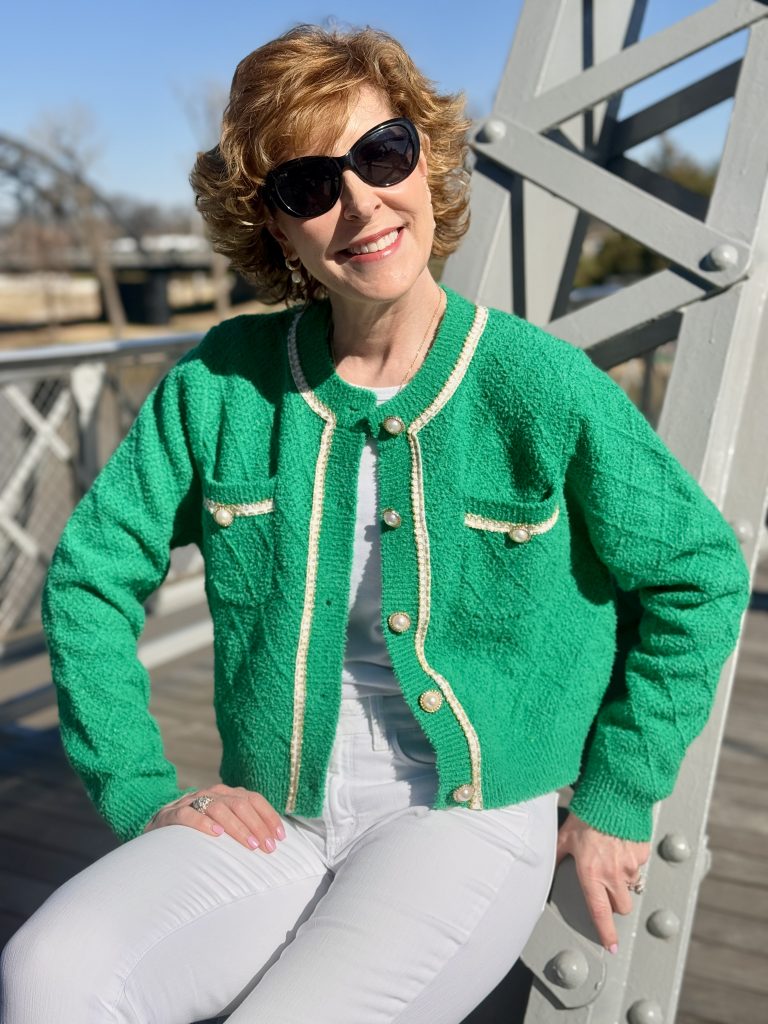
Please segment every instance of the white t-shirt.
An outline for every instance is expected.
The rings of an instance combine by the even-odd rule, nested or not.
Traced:
[[[368,438],[362,453],[359,473],[357,511],[349,603],[349,621],[342,679],[342,697],[400,693],[400,687],[394,675],[382,631],[381,622],[382,589],[381,583],[380,512],[378,505],[376,473],[377,445],[373,438]],[[378,405],[397,394],[399,385],[369,389],[377,396]]]

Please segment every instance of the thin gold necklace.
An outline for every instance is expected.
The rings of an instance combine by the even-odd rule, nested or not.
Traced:
[[[443,295],[443,291],[439,289],[438,301],[426,330],[425,334],[398,388],[396,394],[399,394],[405,385],[410,375],[416,361],[427,340],[430,336],[434,324],[442,304]],[[334,368],[337,368],[338,363],[333,342],[332,330],[329,335],[329,339],[332,359],[334,364]]]

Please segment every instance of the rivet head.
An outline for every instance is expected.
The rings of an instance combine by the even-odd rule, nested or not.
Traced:
[[[404,633],[411,627],[411,620],[409,615],[404,612],[394,612],[388,616],[388,624],[391,631],[400,634]]]
[[[391,416],[385,419],[382,424],[384,430],[391,435],[395,436],[400,434],[404,430],[405,426],[404,422],[398,417]]]
[[[741,544],[745,544],[753,539],[755,532],[753,526],[748,520],[742,519],[728,520],[738,540]]]
[[[442,706],[444,699],[442,693],[438,690],[431,689],[425,691],[419,696],[418,701],[421,708],[426,712],[432,713],[437,711]]]
[[[707,255],[706,261],[710,268],[721,270],[726,270],[731,269],[737,266],[739,261],[739,255],[737,250],[734,246],[727,243],[722,243],[711,249]]]
[[[681,924],[679,919],[673,911],[667,908],[660,908],[652,913],[647,920],[646,925],[648,931],[656,937],[665,939],[670,938],[678,934],[680,929]]]
[[[548,978],[555,984],[563,988],[570,989],[577,989],[587,981],[589,974],[589,966],[585,956],[580,950],[567,949],[560,952],[546,965],[545,972]]]
[[[398,528],[401,524],[402,520],[400,514],[395,509],[387,508],[382,512],[382,518],[386,525],[394,529]]]
[[[499,119],[491,118],[484,123],[478,134],[478,140],[482,142],[489,143],[497,142],[505,137],[507,131],[505,123]]]
[[[230,509],[223,507],[218,507],[214,513],[214,518],[218,525],[225,528],[231,525],[234,519],[234,514]]]
[[[687,839],[681,834],[673,833],[669,833],[662,840],[659,847],[659,853],[665,860],[675,863],[681,863],[687,860],[691,855],[691,850]]]
[[[627,1016],[628,1024],[663,1024],[663,1012],[661,1006],[654,1001],[645,999],[634,1002],[628,1011]]]
[[[509,531],[509,535],[512,540],[517,543],[525,543],[529,541],[531,537],[531,534],[529,530],[523,527],[515,527]]]
[[[465,803],[470,800],[474,792],[474,787],[470,784],[465,784],[456,788],[452,793],[452,799],[458,803]]]

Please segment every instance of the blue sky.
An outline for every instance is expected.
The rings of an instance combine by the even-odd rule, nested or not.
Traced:
[[[0,132],[25,139],[43,115],[62,116],[75,104],[92,113],[93,139],[98,152],[90,178],[105,191],[165,203],[192,202],[187,176],[197,149],[212,142],[199,137],[186,112],[183,98],[202,94],[209,82],[227,87],[238,59],[297,22],[323,22],[329,17],[354,24],[368,23],[391,33],[405,45],[418,65],[446,91],[464,90],[475,117],[488,113],[511,44],[522,0],[483,0],[418,4],[411,0],[391,0],[376,5],[348,0],[288,0],[284,3],[211,0],[137,0],[120,5],[89,1],[30,0],[5,5],[2,21],[4,42],[0,67]],[[626,93],[621,114],[630,113],[661,95],[741,56],[746,33],[737,34]],[[676,139],[690,152],[706,162],[718,157],[730,106],[724,104],[681,129]],[[648,35],[706,6],[706,0],[649,0],[642,35]]]

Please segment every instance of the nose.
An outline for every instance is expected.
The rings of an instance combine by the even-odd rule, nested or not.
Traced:
[[[346,169],[342,175],[342,190],[340,198],[343,215],[346,219],[355,220],[369,220],[373,214],[381,205],[382,201],[375,188],[367,184],[352,169]]]

